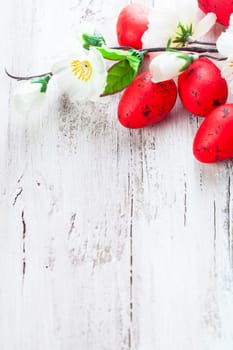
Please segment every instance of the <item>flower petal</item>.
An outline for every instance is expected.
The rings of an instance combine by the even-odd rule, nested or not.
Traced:
[[[221,68],[221,74],[224,79],[226,79],[228,86],[228,87],[232,95],[233,93],[233,56],[228,59],[228,60],[224,62],[223,66]]]
[[[24,113],[29,112],[32,108],[40,106],[45,100],[45,98],[46,94],[40,92],[41,88],[41,84],[39,83],[31,83],[31,81],[21,81],[15,91],[14,96],[14,103],[16,108],[19,112]]]
[[[208,33],[211,28],[213,27],[216,22],[217,17],[216,16],[214,13],[208,13],[195,25],[195,29],[194,36],[195,38],[199,38],[203,36]]]
[[[58,82],[63,92],[67,93],[72,101],[89,99],[87,100],[96,100],[100,96],[104,89],[106,82],[107,70],[106,72],[105,62],[102,56],[99,51],[92,47],[89,51],[83,50],[77,55],[73,56],[73,55],[53,65],[52,72],[57,76]]]
[[[216,45],[218,50],[221,55],[229,57],[233,55],[233,14],[231,14],[230,19],[229,26],[227,30],[220,35],[216,42]]]
[[[179,18],[179,22],[185,25],[192,24],[195,19],[198,7],[197,6],[197,2],[194,0],[178,0],[176,5],[177,17]]]
[[[144,33],[142,37],[143,48],[153,47],[166,46],[169,38],[175,33],[178,24],[178,20],[176,14],[175,9],[171,8],[165,8],[167,7],[161,8],[155,7],[150,13],[148,20],[149,20],[148,29]]]
[[[170,38],[172,41],[171,46],[175,46],[184,45],[189,35],[193,35],[193,30],[197,21],[198,11],[197,0],[171,0],[169,3],[164,0],[158,4],[158,3],[149,15],[149,19],[148,30],[144,32],[143,37],[142,35],[143,48],[147,48],[153,46],[166,46]],[[197,25],[196,30],[198,36],[206,34],[215,22],[216,18],[215,14],[209,14]],[[185,29],[186,33],[183,33]]]
[[[223,33],[219,36],[219,37],[216,42],[216,46],[220,54],[224,56],[229,57],[233,54],[233,33],[227,31]]]

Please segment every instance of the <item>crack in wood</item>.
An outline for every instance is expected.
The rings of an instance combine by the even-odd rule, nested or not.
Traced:
[[[133,212],[134,202],[133,195],[131,199],[130,212],[131,210],[130,217],[130,321],[132,324],[133,320]]]
[[[228,180],[227,186],[226,201],[227,214],[228,230],[228,238],[230,235],[230,226],[229,228],[230,224],[229,222],[230,214],[230,207],[231,191],[231,179],[229,175]]]
[[[130,325],[128,335],[128,345],[129,349],[132,349],[132,343],[133,321],[133,226],[134,204],[134,196],[132,183],[132,179],[131,172],[132,174],[133,155],[132,142],[132,138],[133,134],[131,129],[130,131],[130,161],[131,171],[128,175],[128,187],[130,202],[130,225],[129,229],[130,249],[130,290],[129,301]]]
[[[26,262],[24,258],[23,263],[23,280],[26,272]]]
[[[130,321],[129,334],[128,341],[129,349],[132,349],[132,341],[133,321],[133,216],[134,200],[133,195],[132,193],[130,204],[130,292],[129,309]]]
[[[130,325],[129,330],[128,341],[129,349],[133,348],[132,347],[132,338],[133,318],[133,216],[134,202],[133,193],[131,197],[130,208],[130,298],[129,302],[130,320]]]
[[[72,214],[70,221],[71,221],[71,225],[68,233],[68,238],[69,240],[71,236],[73,231],[74,231],[75,227],[75,223],[77,215],[75,212],[74,214]]]
[[[24,175],[23,173],[17,181],[18,185],[20,183],[24,176]]]
[[[23,234],[23,240],[25,240],[26,234],[26,225],[24,215],[24,209],[21,214],[22,223],[23,227],[23,232],[22,230]]]
[[[198,129],[200,125],[200,118],[196,116],[195,118],[196,120],[196,129]]]
[[[232,255],[232,247],[233,249],[232,243],[231,224],[231,178],[229,175],[228,179],[226,195],[226,225],[228,240],[228,246],[229,254],[231,261],[231,262],[233,266]]]
[[[131,187],[131,181],[130,183],[131,180],[129,172],[128,174],[128,195],[130,195]]]
[[[141,181],[143,185],[144,179],[144,175],[143,160],[143,138],[142,129],[140,129],[140,157],[141,173]]]
[[[133,348],[130,346],[132,345],[131,342],[131,330],[129,327],[128,336],[128,345],[129,349]]]
[[[18,199],[18,198],[22,193],[23,192],[23,188],[21,186],[20,189],[18,193],[16,195],[14,199],[13,205],[14,207],[16,203]]]
[[[23,248],[22,246],[23,264],[22,270],[23,276],[23,282],[24,280],[24,279],[26,271],[26,256],[25,258],[26,250],[26,246],[25,242],[26,236],[26,224],[24,214],[24,209],[21,214],[22,225],[23,227],[22,232]]]
[[[202,169],[200,169],[199,178],[200,179],[199,182],[200,186],[200,190],[203,191],[203,176]]]

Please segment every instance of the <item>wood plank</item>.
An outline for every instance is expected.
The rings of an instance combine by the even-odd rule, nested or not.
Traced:
[[[128,156],[119,149],[122,131],[114,126],[119,122],[114,118],[117,99],[111,98],[111,105],[106,102],[98,104],[93,103],[72,105],[65,99],[59,97],[59,91],[51,92],[46,110],[33,113],[24,118],[17,115],[12,108],[10,116],[8,130],[8,165],[4,172],[4,182],[6,190],[4,208],[7,215],[2,224],[5,231],[2,248],[2,262],[1,266],[2,286],[1,305],[2,315],[0,323],[2,331],[0,343],[2,349],[78,349],[129,349],[130,266],[129,245],[128,192]],[[62,31],[61,22],[67,35],[77,21],[87,20],[100,22],[104,20],[102,7],[96,2],[80,2],[78,7],[74,2],[34,2],[30,4],[24,0],[20,6],[15,9],[14,15],[17,20],[14,27],[14,54],[11,68],[15,74],[26,74],[36,72],[40,69],[45,69],[52,53],[50,38]],[[111,11],[111,18],[115,17],[115,12]],[[51,27],[53,33],[47,33]],[[53,16],[55,6],[57,13]],[[31,54],[25,56],[25,51]],[[110,4],[105,3],[107,9]]]

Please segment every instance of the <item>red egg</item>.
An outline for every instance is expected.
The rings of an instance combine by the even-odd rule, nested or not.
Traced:
[[[125,90],[119,102],[118,109],[118,119],[122,125],[128,128],[141,128],[158,122],[166,117],[173,107],[176,101],[177,95],[177,90],[175,82],[173,80],[169,80],[159,83],[153,83],[151,80],[151,73],[148,70],[135,78],[135,79]]]
[[[211,12],[215,13],[217,17],[217,21],[222,24],[228,27],[229,23],[230,14],[233,13],[233,1],[231,0],[198,0],[198,4],[200,9],[204,12],[206,13]]]
[[[194,157],[201,162],[207,163],[211,163],[219,161],[226,160],[233,158],[233,104],[225,104],[218,107],[208,114],[208,115],[204,120],[197,131],[195,138],[194,137],[193,149]]]
[[[179,76],[178,81],[178,89],[181,101],[185,108],[190,112],[196,115],[204,117],[210,112],[218,106],[225,103],[227,99],[228,95],[228,89],[226,81],[221,75],[219,68],[210,60],[206,58],[200,58],[195,61]]]
[[[147,29],[148,23],[149,8],[142,4],[133,3],[124,7],[121,11],[118,17],[117,22],[117,36],[119,45],[124,46],[128,46],[132,47],[136,49],[142,49],[142,43],[141,39],[143,34]]]

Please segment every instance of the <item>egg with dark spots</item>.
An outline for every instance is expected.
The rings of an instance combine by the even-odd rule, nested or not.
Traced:
[[[207,13],[212,12],[216,14],[217,18],[217,22],[218,22],[226,26],[230,25],[229,24],[229,19],[232,12],[233,14],[233,1],[231,0],[198,0],[198,4],[200,9],[204,12]]]
[[[211,163],[219,161],[227,160],[233,158],[233,104],[226,104],[217,107],[208,114],[198,129],[194,139],[193,146],[193,153],[197,160],[204,163]]]
[[[142,128],[160,121],[167,116],[175,104],[177,96],[177,88],[174,80],[168,80],[163,82],[157,83],[152,82],[152,77],[150,72],[146,71],[137,76],[133,82],[126,88],[120,99],[118,107],[118,119],[122,125],[128,128]]]
[[[209,113],[215,108],[220,105],[225,103],[227,99],[228,95],[228,89],[226,81],[221,75],[221,73],[219,69],[212,61],[207,58],[199,58],[192,63],[178,78],[178,89],[180,98],[182,103],[187,110],[191,113],[199,116],[204,117]]]

